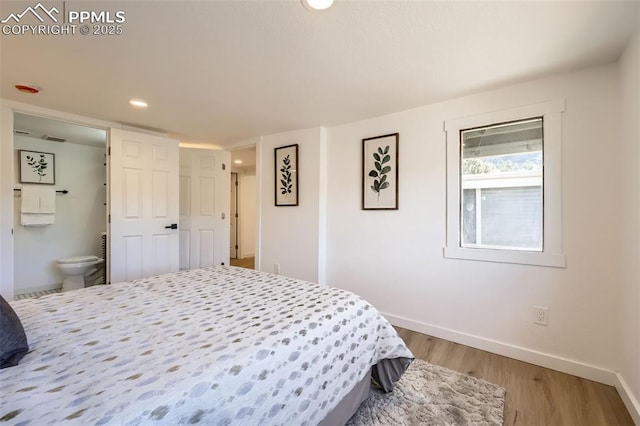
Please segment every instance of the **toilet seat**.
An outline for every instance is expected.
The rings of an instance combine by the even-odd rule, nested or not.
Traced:
[[[73,257],[58,259],[57,262],[61,264],[79,263],[83,263],[94,262],[100,259],[98,257],[93,255],[88,255],[90,256],[81,256]]]

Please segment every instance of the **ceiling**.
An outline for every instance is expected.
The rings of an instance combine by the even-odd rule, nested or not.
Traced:
[[[231,151],[232,171],[246,170],[250,169],[254,169],[256,165],[256,150],[255,146],[251,147],[245,148]]]
[[[59,4],[59,9],[125,11],[122,35],[1,35],[0,40],[1,98],[162,132],[186,142],[214,144],[226,148],[243,145],[249,138],[296,129],[336,125],[395,112],[556,73],[617,60],[634,31],[638,28],[640,5],[639,1],[512,1],[508,2],[406,1],[360,1],[338,0],[330,10],[312,13],[295,0],[220,0],[216,1],[102,1],[46,2],[47,6]],[[36,2],[1,2],[0,9],[2,20]],[[34,83],[43,89],[36,95],[21,94],[12,87],[18,83]],[[144,98],[150,106],[143,110],[129,107],[130,98]]]
[[[78,125],[66,122],[30,115],[16,113],[14,116],[14,133],[21,134],[32,138],[43,139],[48,136],[63,139],[65,143],[70,143],[106,148],[106,131],[102,129],[97,129]],[[52,141],[50,143],[61,143]],[[27,136],[23,132],[29,133]]]

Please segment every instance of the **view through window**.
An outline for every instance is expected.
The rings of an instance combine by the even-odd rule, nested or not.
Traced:
[[[538,251],[543,251],[543,118],[532,118],[514,122],[495,124],[461,131],[461,181],[460,207],[461,247],[474,248]]]

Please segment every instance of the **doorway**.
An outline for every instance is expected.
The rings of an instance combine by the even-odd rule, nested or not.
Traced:
[[[232,151],[231,152],[232,167],[231,188],[231,219],[230,223],[231,231],[230,245],[231,251],[231,265],[253,269],[255,268],[256,212],[256,146],[252,146]]]
[[[103,235],[106,235],[107,200],[106,187],[107,177],[106,156],[107,134],[105,130],[19,112],[13,112],[13,157],[15,171],[13,181],[13,245],[14,295],[60,290],[64,277],[57,265],[57,259],[91,255],[104,259]],[[30,220],[29,209],[23,196],[23,188],[53,193],[47,224],[36,226]],[[46,167],[39,172],[48,184],[43,184],[35,175],[28,158],[46,158]],[[92,278],[88,285],[104,283],[106,277],[103,273]]]

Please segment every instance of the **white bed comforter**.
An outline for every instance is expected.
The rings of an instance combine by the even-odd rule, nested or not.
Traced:
[[[31,350],[16,367],[0,370],[0,424],[39,425],[65,423],[92,425],[113,424],[312,425],[322,420],[375,363],[384,358],[413,357],[393,328],[374,308],[361,298],[349,292],[303,281],[232,267],[214,267],[171,274],[107,286],[99,286],[37,299],[11,302],[24,325]]]

